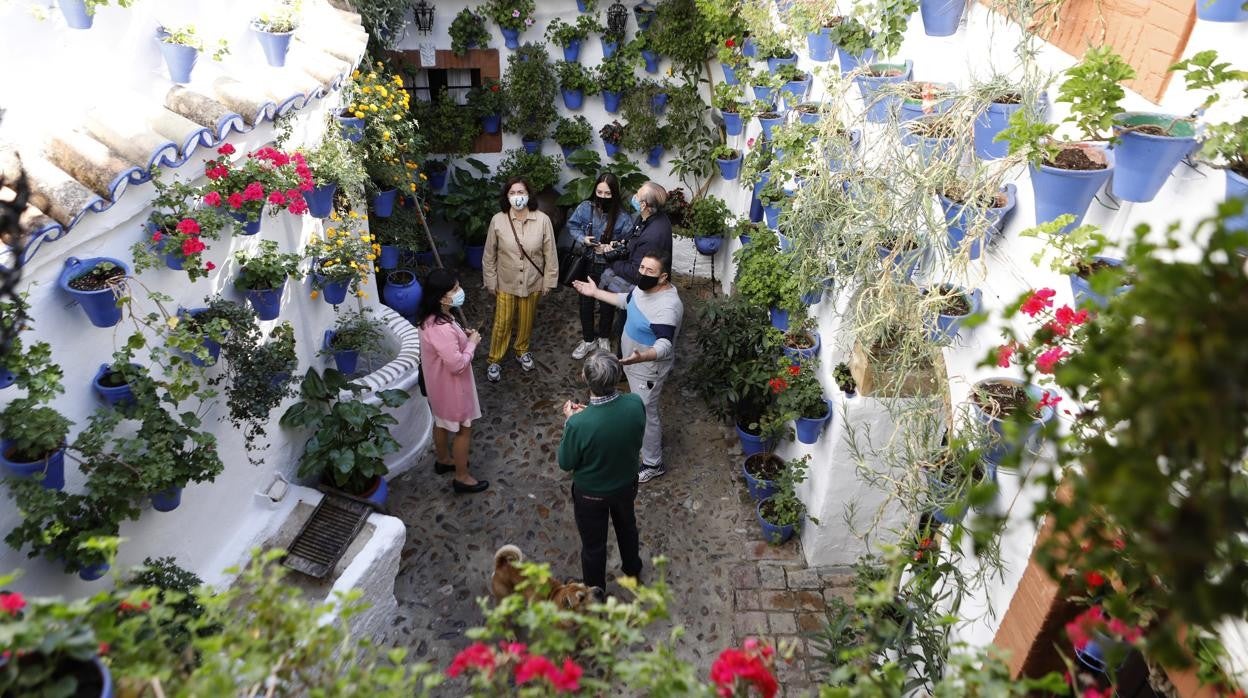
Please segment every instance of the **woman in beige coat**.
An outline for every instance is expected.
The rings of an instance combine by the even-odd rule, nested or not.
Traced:
[[[516,337],[514,346],[517,360],[526,373],[536,367],[528,347],[539,297],[557,286],[558,264],[553,226],[547,215],[537,209],[537,202],[524,178],[515,177],[507,181],[501,192],[499,213],[495,214],[489,226],[483,257],[483,286],[496,296],[496,307],[488,359],[487,380],[497,383],[501,378],[501,364],[515,325]]]

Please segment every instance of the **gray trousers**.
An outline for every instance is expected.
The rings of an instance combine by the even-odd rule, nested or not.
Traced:
[[[623,367],[631,392],[641,397],[646,410],[646,422],[641,453],[641,468],[662,465],[662,430],[660,418],[660,397],[663,386],[671,370],[672,362],[647,362]]]

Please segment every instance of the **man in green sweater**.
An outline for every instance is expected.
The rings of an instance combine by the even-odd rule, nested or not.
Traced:
[[[588,586],[606,589],[608,519],[613,523],[625,575],[639,578],[642,568],[634,504],[638,489],[638,465],[646,423],[645,408],[640,396],[616,392],[616,386],[623,376],[623,367],[614,355],[596,350],[584,360],[582,375],[591,393],[589,406],[567,401],[562,408],[567,419],[558,454],[559,468],[572,473],[572,493],[574,517],[582,543],[581,557],[583,582]]]

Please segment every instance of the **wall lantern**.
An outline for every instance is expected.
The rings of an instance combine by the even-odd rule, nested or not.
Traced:
[[[617,1],[608,8],[607,17],[607,21],[608,33],[614,36],[623,38],[625,32],[628,16],[628,11],[624,5]]]
[[[432,31],[435,14],[435,8],[428,5],[426,0],[418,0],[413,9],[416,26],[419,31],[424,34],[428,34]]]

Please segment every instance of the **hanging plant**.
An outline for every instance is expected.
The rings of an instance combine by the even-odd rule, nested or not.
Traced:
[[[217,240],[226,221],[218,208],[202,206],[202,193],[200,189],[179,181],[166,182],[161,180],[159,171],[154,171],[153,181],[158,195],[152,200],[153,211],[144,227],[144,239],[131,247],[136,273],[161,266],[185,271],[191,282],[205,277],[216,268],[212,262],[202,260],[208,248],[204,240]]]
[[[503,88],[507,96],[508,110],[504,124],[506,130],[531,140],[541,140],[548,136],[558,115],[555,103],[558,92],[558,80],[543,45],[526,44],[508,58],[508,64],[503,77]]]
[[[470,49],[487,47],[490,38],[490,34],[485,27],[485,19],[480,15],[474,12],[469,8],[464,8],[454,18],[449,28],[452,51],[456,56],[463,56]]]

